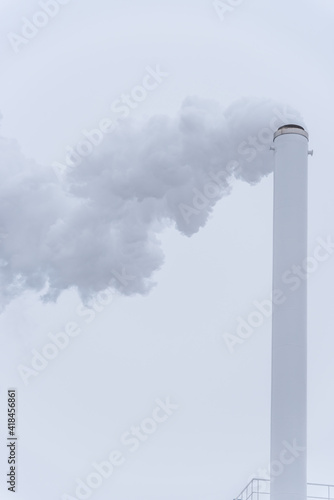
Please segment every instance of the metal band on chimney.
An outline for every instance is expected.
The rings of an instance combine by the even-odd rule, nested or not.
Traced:
[[[303,136],[309,140],[309,135],[305,130],[304,128],[298,125],[290,124],[289,124],[279,127],[279,129],[275,132],[274,137],[274,141],[279,136],[285,134],[298,134]]]

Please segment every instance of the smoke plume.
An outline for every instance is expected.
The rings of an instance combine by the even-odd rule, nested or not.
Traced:
[[[236,178],[254,185],[273,170],[273,157],[270,147],[274,130],[285,123],[304,124],[297,112],[271,101],[241,100],[224,110],[218,103],[193,97],[186,99],[176,117],[154,116],[141,126],[128,120],[121,122],[78,166],[69,166],[60,181],[52,168],[39,165],[23,156],[15,141],[0,137],[0,279],[1,283],[0,298],[2,307],[27,289],[42,293],[43,300],[56,300],[62,291],[75,287],[86,302],[97,293],[110,287],[126,294],[147,292],[153,284],[152,275],[162,264],[164,259],[158,236],[162,229],[170,224],[186,236],[190,236],[204,226],[217,202],[231,191],[231,182]]]

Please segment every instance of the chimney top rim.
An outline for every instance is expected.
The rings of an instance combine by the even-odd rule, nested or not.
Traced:
[[[302,126],[294,124],[287,124],[278,128],[274,135],[274,141],[278,136],[286,134],[296,134],[304,136],[307,140],[309,139],[309,135],[308,133]]]

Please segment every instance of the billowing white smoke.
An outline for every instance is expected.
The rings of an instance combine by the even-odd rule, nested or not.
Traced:
[[[271,101],[240,100],[224,111],[217,102],[188,97],[183,104],[177,117],[155,116],[141,127],[125,120],[78,166],[68,169],[60,182],[52,168],[42,167],[24,158],[15,142],[0,137],[0,254],[1,306],[27,289],[43,292],[43,300],[55,300],[63,290],[75,287],[84,300],[111,286],[126,294],[147,292],[152,285],[152,273],[162,265],[164,257],[159,243],[158,234],[167,225],[175,225],[178,230],[189,237],[204,225],[218,200],[230,192],[232,178],[238,178],[253,184],[272,171],[273,159],[269,149],[274,131],[284,123],[302,123],[300,116],[291,110]]]

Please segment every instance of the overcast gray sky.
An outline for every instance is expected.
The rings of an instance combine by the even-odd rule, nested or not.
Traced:
[[[254,302],[269,298],[271,283],[272,221],[272,175],[253,186],[235,180],[232,194],[216,204],[205,227],[188,239],[170,224],[157,234],[164,256],[164,265],[154,274],[155,287],[147,294],[125,297],[118,293],[108,297],[108,305],[95,304],[95,314],[86,311],[75,288],[62,293],[56,303],[43,303],[37,292],[27,291],[10,302],[0,317],[1,387],[0,417],[1,429],[1,498],[12,498],[7,490],[6,409],[7,388],[16,387],[18,396],[18,500],[52,500],[75,497],[76,479],[84,480],[95,470],[92,464],[104,462],[113,450],[119,450],[124,461],[90,496],[96,500],[213,500],[234,498],[252,476],[269,464],[271,319],[267,320],[230,353],[223,334],[234,334],[240,317],[244,319],[254,310]],[[1,72],[0,85],[1,137],[15,139],[24,155],[45,168],[46,176],[54,175],[53,164],[64,163],[67,147],[76,145],[83,137],[82,131],[96,128],[104,118],[117,119],[110,106],[143,82],[149,67],[167,74],[133,109],[128,106],[130,120],[142,122],[155,115],[177,116],[183,101],[190,96],[215,100],[225,109],[243,97],[287,103],[301,113],[309,131],[314,157],[309,160],[309,255],[314,251],[318,238],[334,237],[334,215],[332,148],[332,132],[334,72],[332,63],[334,6],[332,0],[302,0],[273,2],[246,0],[218,15],[211,0],[184,0],[177,2],[84,0],[63,2],[52,18],[39,17],[46,24],[23,42],[12,34],[22,36],[22,28],[41,8],[38,1],[0,1],[0,40]],[[332,255],[309,277],[309,482],[333,483],[334,404],[332,400],[334,332],[334,259]],[[36,376],[29,376],[25,385],[17,367],[31,366],[32,350],[42,351],[52,335],[74,327],[75,322],[81,330]],[[120,440],[124,434],[147,419],[168,396],[176,407],[134,451]],[[16,162],[2,154],[3,168]],[[87,261],[92,275],[96,270],[94,261]],[[46,207],[38,205],[42,215]]]

